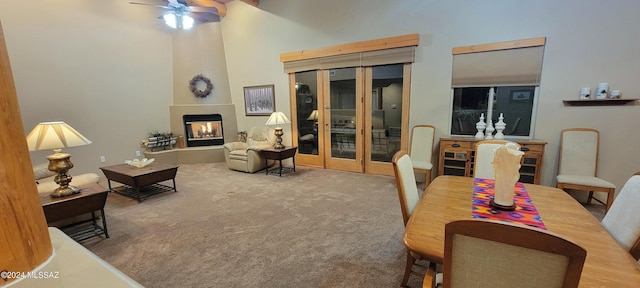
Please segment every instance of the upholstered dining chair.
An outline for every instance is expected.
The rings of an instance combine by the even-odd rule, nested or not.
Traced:
[[[412,128],[412,130],[408,155],[410,155],[414,171],[419,172],[423,172],[425,175],[425,182],[427,186],[431,180],[432,160],[433,148],[435,133],[435,127],[431,125],[417,125]]]
[[[640,259],[640,214],[637,212],[640,208],[640,175],[633,175],[627,181],[619,192],[610,209],[605,215],[601,223],[604,227],[616,240],[623,247],[631,253],[636,260]]]
[[[475,219],[454,221],[445,225],[445,240],[442,287],[490,287],[494,288],[507,287],[561,287],[566,288],[578,286],[586,255],[586,250],[572,242],[546,231],[522,225],[496,221]],[[425,278],[423,287],[431,287],[432,279]]]
[[[519,150],[520,146],[518,143],[505,140],[483,140],[476,143],[475,148],[475,155],[473,171],[474,171],[474,178],[482,178],[495,179],[494,169],[492,164],[494,157],[496,149],[503,145],[507,145]]]
[[[557,187],[562,190],[569,189],[588,191],[589,195],[586,203],[590,205],[592,198],[602,204],[606,205],[606,211],[608,211],[613,202],[615,190],[615,185],[603,179],[597,177],[599,140],[599,130],[588,128],[568,128],[561,131],[560,147],[558,164]],[[605,203],[593,197],[594,192],[602,192],[607,193],[607,199]]]
[[[406,225],[413,211],[419,200],[419,195],[414,172],[411,158],[407,153],[407,151],[401,150],[396,152],[392,159],[392,163],[394,170],[397,189],[404,223]],[[412,270],[416,260],[421,260],[423,256],[413,251],[407,249],[407,258],[405,270],[400,287],[405,287],[411,274],[421,277],[425,276]]]

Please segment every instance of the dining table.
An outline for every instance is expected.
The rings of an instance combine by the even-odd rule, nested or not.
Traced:
[[[537,212],[538,219],[544,227],[535,229],[545,229],[584,248],[587,252],[579,287],[640,287],[640,266],[630,253],[620,246],[595,217],[570,195],[563,191],[554,187],[519,183],[525,189],[531,204]],[[471,177],[442,175],[436,178],[425,189],[406,226],[403,241],[407,248],[423,256],[427,260],[442,265],[444,257],[445,224],[456,220],[484,218],[474,214],[477,209],[474,205],[475,195],[474,189],[478,180]]]

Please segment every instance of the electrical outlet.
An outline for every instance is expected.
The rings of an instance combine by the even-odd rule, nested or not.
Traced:
[[[141,155],[141,151],[139,150],[138,149],[135,153],[137,157],[140,157]]]
[[[104,156],[100,156],[100,161],[102,162],[106,162],[106,157]]]

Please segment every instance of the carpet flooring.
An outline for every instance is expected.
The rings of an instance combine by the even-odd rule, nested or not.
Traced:
[[[296,171],[280,176],[261,173],[250,174],[229,170],[225,163],[181,164],[176,178],[178,193],[168,192],[149,197],[139,204],[136,200],[114,193],[109,194],[105,210],[110,238],[95,238],[81,243],[87,248],[146,287],[399,287],[407,255],[401,239],[404,228],[393,177],[368,175],[298,166]],[[421,287],[421,279],[411,276],[410,287]]]
[[[176,179],[178,193],[168,192],[147,198],[141,203],[116,193],[109,193],[105,210],[110,238],[93,238],[81,243],[88,249],[146,287],[399,287],[405,264],[406,254],[401,238],[404,230],[394,178],[385,176],[378,176],[298,166],[297,171],[282,175],[265,175],[263,171],[251,174],[228,170],[225,163],[181,164]],[[412,275],[408,287],[422,287],[421,279]],[[593,205],[589,210],[596,214],[604,210]],[[100,182],[106,187],[106,180]]]

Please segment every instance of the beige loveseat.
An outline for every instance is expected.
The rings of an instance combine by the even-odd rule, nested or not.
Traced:
[[[57,172],[50,171],[48,168],[48,163],[41,163],[33,166],[34,175],[36,180],[37,188],[39,194],[43,193],[48,194],[54,191],[59,186],[54,180]],[[78,187],[92,183],[98,183],[100,179],[97,173],[85,173],[83,174],[75,175],[71,174],[72,178],[70,185]]]
[[[265,168],[266,162],[260,153],[260,150],[266,148],[272,148],[275,143],[276,138],[273,130],[265,126],[258,126],[250,129],[247,134],[246,142],[232,142],[223,144],[225,158],[228,168],[234,170],[252,173],[261,170]]]

